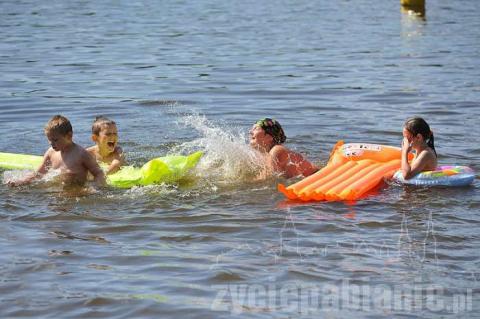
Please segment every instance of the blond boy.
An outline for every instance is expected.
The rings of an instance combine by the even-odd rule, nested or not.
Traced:
[[[87,150],[97,161],[108,165],[106,172],[106,174],[111,174],[117,172],[125,162],[122,148],[118,144],[118,130],[115,122],[103,116],[99,116],[95,120],[92,126],[92,140],[96,145],[89,147]]]
[[[88,171],[92,174],[97,185],[100,186],[105,186],[105,175],[95,160],[84,148],[73,142],[73,131],[70,121],[66,118],[60,115],[55,115],[47,124],[44,129],[45,134],[51,146],[45,153],[41,164],[35,173],[21,180],[8,182],[10,186],[15,186],[27,184],[44,175],[50,170],[59,170],[62,181],[66,184],[73,184],[82,185],[86,182]]]

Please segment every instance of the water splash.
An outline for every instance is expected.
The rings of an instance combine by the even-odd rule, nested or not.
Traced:
[[[193,128],[199,135],[199,137],[176,146],[172,149],[172,153],[190,153],[194,151],[201,150],[204,154],[195,171],[197,178],[209,181],[214,184],[233,184],[244,183],[258,180],[258,176],[262,175],[265,177],[272,176],[268,172],[265,155],[253,149],[248,145],[245,129],[230,126],[225,123],[219,122],[213,123],[204,116],[197,114],[179,116],[179,124],[184,127]]]
[[[35,171],[29,170],[9,170],[4,172],[3,173],[3,177],[2,182],[5,184],[9,182],[17,182],[25,179],[33,175]],[[54,170],[56,169],[51,169],[40,178],[34,180],[30,183],[36,183],[40,182],[45,183],[59,183],[61,180],[61,169]]]
[[[79,197],[88,196],[101,192],[94,185],[93,183],[88,182],[84,185],[65,183],[63,176],[60,169],[50,169],[47,173],[40,177],[36,178],[25,184],[19,185],[21,188],[36,189],[42,192],[47,192],[47,193],[58,197],[78,200]],[[23,181],[35,174],[33,170],[11,170],[3,172],[2,184],[7,184],[10,182],[16,182]]]
[[[25,178],[31,174],[32,174],[32,170],[8,170],[3,172],[2,181],[3,184],[6,184],[10,182],[16,182]]]

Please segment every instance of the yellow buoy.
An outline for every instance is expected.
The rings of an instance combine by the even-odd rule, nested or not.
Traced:
[[[402,6],[413,7],[424,7],[425,5],[425,0],[400,0]]]
[[[419,16],[424,17],[425,17],[425,0],[400,0],[402,7],[402,13],[404,9],[406,13],[410,13],[412,12]]]

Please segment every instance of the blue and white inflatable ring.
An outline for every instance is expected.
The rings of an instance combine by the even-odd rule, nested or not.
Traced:
[[[420,185],[431,186],[465,186],[470,184],[474,181],[475,177],[475,173],[470,167],[464,166],[440,166],[434,171],[428,171],[420,173],[410,179],[406,180],[402,177],[401,171],[397,171],[394,175],[394,180],[404,184]]]

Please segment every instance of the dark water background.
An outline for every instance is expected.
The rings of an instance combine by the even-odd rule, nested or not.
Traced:
[[[122,145],[132,163],[139,164],[154,156],[202,148],[207,154],[191,184],[178,187],[155,186],[127,191],[113,190],[91,195],[74,194],[39,185],[12,189],[0,184],[0,317],[176,318],[271,317],[340,317],[370,318],[399,315],[407,318],[444,317],[476,317],[480,309],[479,284],[480,200],[478,179],[472,187],[453,189],[420,189],[392,186],[358,203],[288,203],[276,190],[277,178],[262,182],[248,182],[249,165],[253,165],[245,143],[248,129],[258,118],[269,116],[281,121],[289,138],[287,145],[319,164],[326,162],[331,148],[338,139],[400,145],[402,122],[411,115],[423,115],[434,129],[440,163],[466,165],[480,171],[480,128],[480,2],[476,0],[452,1],[428,1],[425,20],[401,11],[398,1],[208,1],[4,1],[0,3],[0,151],[40,154],[48,147],[42,128],[51,116],[60,112],[72,120],[76,142],[89,146],[90,126],[95,115],[108,115],[118,123]],[[371,305],[375,287],[417,289],[421,291],[416,308]],[[323,302],[297,302],[294,286],[305,292],[310,284],[320,289]],[[436,286],[443,304],[432,307],[426,291]],[[344,289],[351,287],[333,303],[325,303],[326,294]],[[234,290],[246,288],[246,295],[235,303]],[[265,302],[263,291],[269,296],[277,291],[276,302]]]

